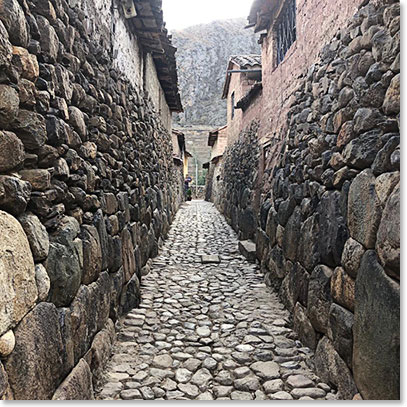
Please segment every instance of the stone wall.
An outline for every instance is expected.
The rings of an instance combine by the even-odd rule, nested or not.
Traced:
[[[173,165],[171,137],[162,121],[168,121],[169,111],[159,111],[144,90],[143,72],[148,54],[143,53],[121,14],[121,8],[109,1],[39,0],[28,1],[6,0],[0,3],[0,228],[1,232],[0,245],[0,399],[88,399],[93,397],[92,386],[109,354],[115,336],[114,324],[118,317],[139,304],[140,279],[149,271],[149,258],[155,255],[182,198],[183,188],[180,173]],[[156,81],[155,96],[163,94]]]
[[[217,201],[219,210],[223,213],[233,228],[238,234],[240,240],[254,238],[257,225],[256,205],[255,204],[255,193],[258,177],[259,149],[257,135],[259,124],[254,121],[248,128],[241,133],[237,141],[226,148],[222,161],[223,161],[221,173],[222,187],[218,189],[222,192],[221,197],[215,198],[212,193],[212,199]]]
[[[338,389],[341,397],[349,399],[359,392],[364,399],[398,399],[400,395],[400,362],[399,358],[400,316],[399,287],[400,252],[400,145],[399,122],[400,96],[400,9],[398,1],[367,2],[321,51],[318,61],[311,65],[296,84],[296,90],[290,96],[290,108],[284,124],[273,130],[285,143],[264,149],[259,161],[253,160],[243,163],[247,153],[258,148],[257,140],[241,134],[242,139],[231,148],[225,157],[223,211],[243,238],[255,235],[258,255],[267,283],[278,290],[288,309],[292,311],[294,326],[303,342],[315,351],[315,366],[321,378]],[[255,198],[251,207],[248,197],[257,191],[252,176],[258,171],[262,174],[261,208],[257,211]],[[245,210],[256,223],[258,231],[249,233],[245,229],[247,222],[239,221]]]

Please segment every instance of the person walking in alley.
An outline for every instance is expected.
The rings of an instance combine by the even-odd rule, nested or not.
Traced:
[[[191,177],[187,174],[184,183],[185,181],[185,194],[186,198],[188,201],[192,200],[192,192],[190,188],[189,187],[190,182],[192,182],[192,177]]]

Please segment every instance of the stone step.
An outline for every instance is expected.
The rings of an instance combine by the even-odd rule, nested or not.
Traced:
[[[239,250],[242,255],[251,263],[255,263],[256,261],[256,245],[253,241],[249,240],[244,240],[246,241],[239,241]]]

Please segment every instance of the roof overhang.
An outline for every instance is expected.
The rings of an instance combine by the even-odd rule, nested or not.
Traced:
[[[261,75],[261,68],[262,66],[260,60],[256,61],[257,63],[254,62],[240,65],[235,59],[240,57],[238,56],[231,56],[228,62],[226,77],[223,89],[222,95],[222,99],[226,99],[228,96],[230,83],[231,79],[231,75],[236,72],[242,74],[249,75],[254,73],[258,74],[259,71]],[[235,66],[239,69],[234,69]],[[254,56],[260,58],[260,54],[259,56]],[[241,56],[244,58],[246,56]],[[253,57],[252,55],[248,57]]]
[[[252,5],[248,18],[248,25],[244,28],[249,28],[254,27],[254,33],[269,29],[271,23],[279,13],[283,4],[285,0],[255,0]]]
[[[172,44],[170,36],[163,20],[162,0],[133,0],[137,14],[127,19],[131,28],[136,35],[143,48],[152,55],[157,73],[158,78],[165,95],[166,101],[171,112],[182,112],[183,110],[178,85],[178,78],[175,54],[177,49]]]

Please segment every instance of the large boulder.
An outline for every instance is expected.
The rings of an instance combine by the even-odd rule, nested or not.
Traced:
[[[348,225],[351,237],[363,245],[366,249],[371,249],[375,247],[376,237],[377,231],[379,226],[382,213],[382,209],[375,188],[375,178],[371,170],[367,169],[357,176],[352,183],[349,191],[348,206]]]
[[[352,400],[353,396],[358,393],[358,391],[354,382],[351,371],[339,355],[329,339],[325,335],[319,342],[316,350],[314,359],[316,371],[318,375],[324,382],[329,384],[333,387],[338,389],[338,392],[341,398],[348,400]]]
[[[15,330],[16,344],[15,349],[5,362],[5,366],[7,371],[10,385],[16,400],[46,400],[51,398],[62,379],[63,368],[62,361],[63,361],[62,354],[63,350],[57,310],[53,304],[47,303],[40,303],[24,318]]]
[[[353,358],[353,369],[355,381],[364,399],[379,400],[398,400],[400,396],[400,286],[386,274],[378,262],[376,254],[373,250],[368,250],[363,257],[361,265],[357,275],[355,291],[355,318],[353,330],[354,335]]]
[[[319,235],[319,221],[318,216],[319,215],[315,214],[308,218],[303,224],[301,228],[298,244],[298,260],[310,273],[314,268],[319,262],[320,258],[320,250],[319,246],[320,242]]]
[[[312,349],[316,349],[317,340],[316,333],[311,323],[306,314],[306,310],[300,303],[296,303],[294,310],[294,319],[293,317],[294,325],[294,329],[298,334],[301,341],[307,346]]]
[[[97,280],[102,269],[102,254],[99,236],[97,229],[93,226],[89,225],[83,225],[80,236],[82,240],[83,248],[83,267],[82,284],[89,284],[96,280]]]
[[[0,335],[4,334],[12,327],[16,326],[21,319],[33,308],[36,302],[38,294],[35,278],[35,267],[29,244],[26,236],[19,222],[13,217],[5,212],[0,211],[0,228],[1,232],[0,245],[0,285],[1,289],[0,304]]]
[[[283,243],[282,247],[285,257],[292,261],[296,261],[298,248],[298,241],[300,237],[301,223],[302,217],[300,208],[296,207],[293,213],[290,217],[285,227],[284,232],[283,239]]]
[[[308,289],[308,293],[307,314],[315,330],[322,333],[326,333],[328,325],[329,311],[332,300],[330,290],[332,271],[329,267],[322,265],[318,265],[313,271],[309,280]]]
[[[62,221],[58,230],[50,236],[50,243],[49,254],[45,266],[51,281],[51,287],[48,299],[58,307],[68,306],[75,296],[81,283],[83,262],[82,253],[82,241],[76,237],[78,236],[80,229],[78,222],[73,217],[65,217]]]
[[[376,248],[379,258],[387,273],[393,277],[400,279],[400,186],[398,185],[391,194],[387,201],[378,231],[377,237]]]
[[[83,358],[79,362],[68,376],[58,388],[54,395],[53,394],[52,400],[94,400],[94,397],[92,381],[92,373],[89,366]]]
[[[22,8],[17,0],[4,0],[0,2],[0,20],[2,21],[8,32],[10,37],[10,41],[15,45],[18,45],[26,47],[28,45],[29,37],[27,27],[26,19]]]
[[[340,264],[343,248],[348,237],[348,231],[346,225],[346,221],[342,203],[342,197],[340,191],[326,191],[323,195],[317,210],[319,214],[319,245],[321,258],[321,262],[333,267]]]
[[[352,330],[354,321],[354,317],[353,313],[347,310],[336,303],[332,303],[329,312],[329,316],[328,335],[335,349],[348,366],[348,367],[352,369],[353,334]]]

